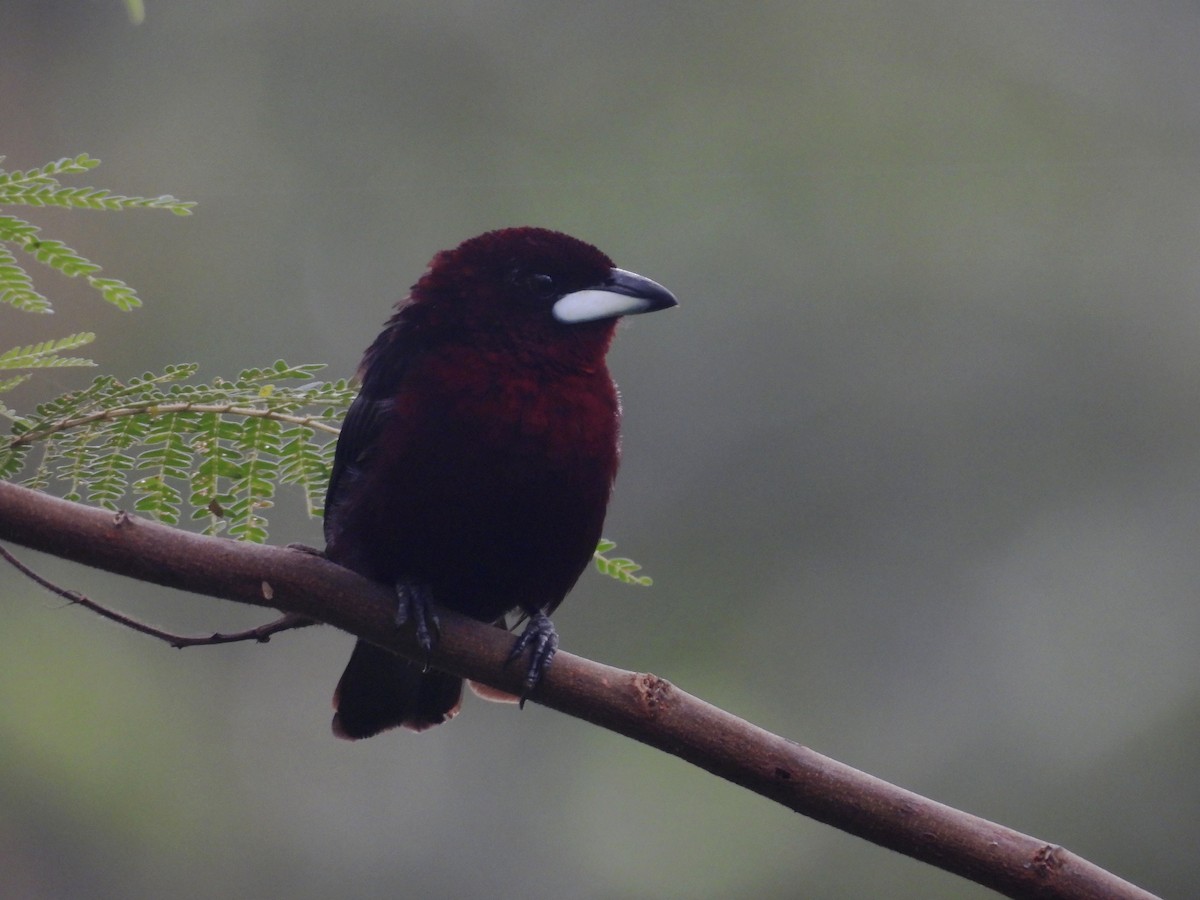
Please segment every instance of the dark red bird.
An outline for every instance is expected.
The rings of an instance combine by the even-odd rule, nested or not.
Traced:
[[[532,647],[525,689],[531,691],[553,657],[558,639],[549,618],[587,565],[597,544],[618,462],[619,402],[604,359],[620,316],[674,307],[675,297],[657,283],[618,268],[599,249],[566,235],[539,228],[513,228],[485,233],[437,256],[365,354],[358,373],[362,386],[343,423],[326,500],[327,558],[397,590],[399,623],[410,621],[427,650],[435,639],[434,603],[489,623],[519,611],[530,620],[511,658]],[[462,680],[416,665],[360,640],[335,692],[333,730],[341,738],[359,739],[399,725],[419,731],[448,720],[460,706]]]

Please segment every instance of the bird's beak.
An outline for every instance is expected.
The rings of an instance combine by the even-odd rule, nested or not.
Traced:
[[[606,279],[599,284],[567,294],[555,302],[552,308],[553,317],[560,322],[571,324],[588,322],[656,311],[676,306],[679,302],[670,291],[648,278],[614,267]]]

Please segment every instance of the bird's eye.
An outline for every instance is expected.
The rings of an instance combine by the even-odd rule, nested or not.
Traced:
[[[535,273],[528,275],[525,280],[526,286],[531,293],[539,298],[548,298],[556,294],[554,280],[550,275]]]
[[[553,276],[514,265],[508,272],[507,281],[519,294],[529,299],[539,300],[546,300],[557,297],[561,292],[557,287]]]

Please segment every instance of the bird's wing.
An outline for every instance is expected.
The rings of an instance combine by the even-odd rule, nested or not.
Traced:
[[[327,524],[340,498],[341,490],[353,480],[365,459],[386,418],[388,400],[372,400],[361,392],[352,403],[343,421],[336,446],[333,465],[324,505]]]
[[[394,326],[382,334],[368,350],[359,371],[361,382],[360,392],[350,406],[343,421],[336,446],[331,475],[325,498],[325,528],[327,541],[333,518],[332,513],[348,487],[361,471],[389,417],[395,398],[411,361],[417,351],[413,340],[402,327]]]

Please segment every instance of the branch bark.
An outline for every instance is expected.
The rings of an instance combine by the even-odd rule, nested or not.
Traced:
[[[652,674],[620,670],[560,651],[531,700],[668,752],[809,817],[966,878],[1013,898],[1060,898],[1070,900],[1154,900],[1150,894],[1062,848],[914,794],[824,756],[712,706]],[[319,620],[402,655],[425,661],[409,629],[396,630],[393,620],[394,596],[384,587],[308,553],[193,534],[128,515],[99,510],[0,482],[0,539],[139,580]],[[520,692],[523,669],[503,665],[513,639],[505,631],[441,610],[441,638],[430,660],[433,666],[514,694]]]

